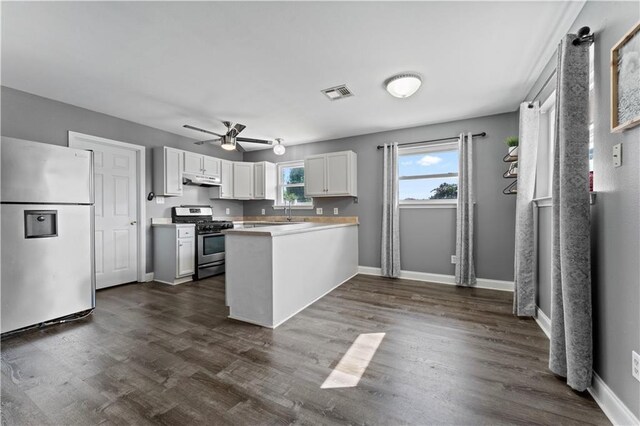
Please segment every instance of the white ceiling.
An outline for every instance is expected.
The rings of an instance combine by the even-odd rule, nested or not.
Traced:
[[[583,6],[581,2],[152,2],[2,2],[2,81],[3,85],[197,139],[201,135],[181,127],[186,123],[220,132],[224,128],[217,120],[226,119],[248,125],[242,136],[260,138],[285,138],[285,144],[303,143],[511,111],[521,102],[562,36]],[[383,81],[393,74],[411,70],[423,75],[423,87],[409,99],[392,98],[383,88]],[[345,82],[356,96],[331,102],[319,90]]]

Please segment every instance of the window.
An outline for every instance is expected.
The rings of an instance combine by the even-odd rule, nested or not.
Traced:
[[[536,179],[536,186],[535,193],[536,198],[550,197],[551,193],[554,157],[555,126],[556,112],[556,103],[555,105],[556,94],[555,89],[540,106],[540,126],[538,143]]]
[[[425,204],[448,203],[457,200],[458,180],[458,143],[452,143],[433,145],[426,147],[402,149],[398,159],[399,183],[399,198],[401,204]]]
[[[589,50],[589,171],[592,173],[594,169],[593,166],[593,161],[595,134],[594,121],[595,111],[595,78],[594,55],[594,47],[595,43],[591,43]]]
[[[552,187],[554,156],[554,146],[556,134],[556,91],[554,90],[542,104],[540,109],[541,113],[540,118],[540,127],[538,144],[535,197],[539,198],[552,197]],[[591,44],[589,51],[589,152],[589,171],[593,173],[594,140],[595,136],[594,117],[595,112],[594,73],[594,44]]]
[[[292,207],[312,207],[312,199],[304,196],[304,161],[296,161],[294,162],[278,163],[277,167],[278,179],[278,190],[276,206],[288,206],[290,200]]]

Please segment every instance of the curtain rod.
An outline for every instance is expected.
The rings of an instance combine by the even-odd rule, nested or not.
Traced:
[[[595,42],[595,35],[589,33],[591,32],[590,27],[586,26],[580,28],[577,33],[577,38],[571,43],[575,46],[580,45],[583,43],[587,43],[591,44]],[[534,97],[532,101],[529,102],[528,108],[533,108],[533,104],[538,98],[554,76],[556,75],[557,69],[556,67],[544,83]]]
[[[547,86],[552,79],[556,74],[558,69],[554,69],[553,71],[546,80],[534,97],[532,101],[529,102],[528,107],[530,109],[534,107],[533,103],[534,104],[543,91]]]
[[[437,142],[452,140],[458,140],[460,136],[456,136],[454,137],[442,138],[416,142],[402,143],[397,145],[400,146],[404,146],[422,144],[426,144],[430,143]],[[473,134],[472,137],[483,137],[487,135],[486,131],[481,133]],[[377,149],[381,149],[385,146],[381,145],[377,145]]]

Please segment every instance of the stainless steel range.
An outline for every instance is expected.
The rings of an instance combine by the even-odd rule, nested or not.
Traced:
[[[212,208],[208,206],[186,206],[172,207],[172,219],[173,223],[194,223],[196,226],[196,257],[195,261],[196,279],[200,279],[211,276],[221,274],[225,272],[225,238],[221,231],[225,229],[233,228],[233,222],[213,220],[212,212]]]

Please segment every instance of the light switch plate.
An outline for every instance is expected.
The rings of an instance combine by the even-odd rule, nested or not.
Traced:
[[[620,143],[613,146],[612,154],[613,162],[614,167],[620,167],[622,164],[622,144]]]
[[[337,207],[333,209],[333,213],[334,215],[338,215],[339,214],[339,210]]]
[[[261,215],[265,215],[266,213],[265,209],[261,209]]]
[[[634,351],[632,351],[632,375],[636,380],[640,381],[640,354]]]
[[[157,196],[155,197],[156,203],[157,204],[164,204],[165,200],[164,196]]]
[[[229,215],[230,213],[230,208],[226,208],[225,211],[226,215]]]
[[[323,208],[316,208],[316,214],[318,215],[322,215],[323,213]]]
[[[457,263],[457,259],[456,255],[451,255],[451,264],[455,264]]]

